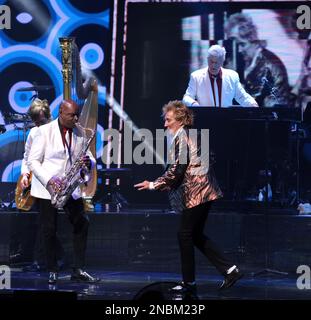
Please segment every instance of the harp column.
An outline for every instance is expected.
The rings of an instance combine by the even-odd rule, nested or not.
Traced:
[[[64,100],[69,99],[71,99],[71,86],[73,75],[72,77],[73,72],[72,65],[72,54],[73,48],[74,38],[70,37],[61,37],[63,38],[59,38],[60,45],[62,52],[62,64],[63,86],[63,98]]]

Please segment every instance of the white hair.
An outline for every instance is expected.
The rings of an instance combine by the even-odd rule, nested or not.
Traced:
[[[223,63],[225,60],[226,52],[225,48],[220,46],[221,45],[213,45],[208,49],[207,56],[208,60],[212,55],[214,57],[221,58]]]

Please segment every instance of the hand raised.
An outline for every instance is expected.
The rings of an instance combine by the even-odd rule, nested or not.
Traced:
[[[145,190],[149,189],[150,182],[146,180],[144,181],[134,185],[134,187],[138,189],[139,190]]]

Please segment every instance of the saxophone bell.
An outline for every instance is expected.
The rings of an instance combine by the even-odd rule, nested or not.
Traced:
[[[58,195],[61,194],[64,189],[66,185],[66,180],[64,176],[61,177],[57,176],[53,176],[49,181],[47,185],[47,189],[49,192],[51,196],[51,201],[53,206],[55,204],[57,200],[56,200]]]
[[[66,203],[69,198],[76,188],[81,184],[86,184],[90,179],[90,175],[92,163],[89,157],[86,153],[95,135],[95,130],[90,130],[91,134],[86,140],[83,147],[80,151],[75,160],[65,171],[64,175],[61,177],[54,177],[58,179],[57,180],[56,187],[49,183],[47,187],[51,195],[51,201],[53,206],[57,208],[62,208]],[[81,129],[87,129],[86,127]]]

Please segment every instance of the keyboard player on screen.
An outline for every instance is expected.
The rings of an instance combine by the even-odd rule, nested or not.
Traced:
[[[233,70],[224,68],[222,67],[225,60],[226,52],[225,48],[218,45],[214,45],[209,48],[207,57],[208,63],[208,67],[194,71],[191,75],[186,93],[184,94],[183,101],[189,107],[201,106],[228,107],[232,106],[234,98],[242,107],[258,107],[256,100],[245,91],[240,82],[239,76],[237,72]]]

